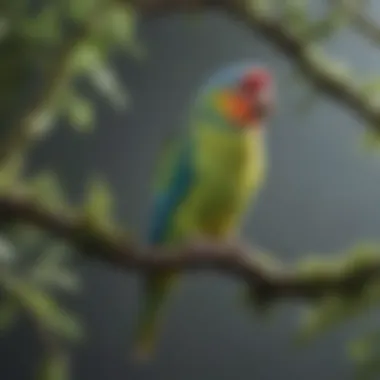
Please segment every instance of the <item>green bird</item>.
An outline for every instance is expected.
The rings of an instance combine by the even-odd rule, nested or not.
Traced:
[[[217,72],[201,87],[192,105],[187,130],[183,137],[172,143],[160,166],[155,191],[154,204],[148,241],[152,245],[162,245],[175,244],[203,237],[218,241],[223,241],[237,234],[249,205],[254,201],[263,184],[267,167],[265,136],[265,120],[273,108],[274,102],[274,83],[271,73],[265,68],[251,63],[233,64]],[[135,339],[135,359],[142,361],[149,359],[153,353],[161,324],[164,310],[178,275],[171,273],[161,273],[144,277],[144,286]]]

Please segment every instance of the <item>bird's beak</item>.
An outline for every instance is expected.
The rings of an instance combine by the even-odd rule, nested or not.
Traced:
[[[226,91],[217,95],[217,99],[216,100],[218,109],[227,117],[235,122],[243,128],[248,125],[249,125],[252,119],[252,106],[247,100],[235,93],[231,91]]]

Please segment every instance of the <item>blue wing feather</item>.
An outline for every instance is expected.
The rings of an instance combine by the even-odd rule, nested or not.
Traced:
[[[192,153],[190,140],[188,137],[182,145],[176,161],[173,166],[173,171],[169,181],[164,188],[157,193],[153,206],[153,213],[151,221],[150,230],[148,236],[148,240],[150,244],[158,244],[163,243],[166,239],[167,233],[170,227],[171,218],[174,214],[176,209],[186,196],[193,182],[194,175]]]

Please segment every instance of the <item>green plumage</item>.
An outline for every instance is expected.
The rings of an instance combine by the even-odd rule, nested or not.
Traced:
[[[173,244],[195,239],[199,236],[220,240],[227,239],[237,233],[248,206],[255,198],[263,183],[266,161],[264,139],[262,128],[256,126],[242,130],[230,125],[215,107],[214,94],[194,110],[188,134],[182,139],[172,144],[160,163],[156,186],[157,198],[153,226],[159,233],[151,242],[155,244]],[[177,275],[170,273],[166,273],[154,278],[150,277],[145,282],[143,303],[140,311],[136,335],[136,359],[141,360],[147,359],[153,350],[164,309]]]

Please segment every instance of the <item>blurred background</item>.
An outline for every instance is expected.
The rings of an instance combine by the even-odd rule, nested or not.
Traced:
[[[143,238],[149,217],[151,181],[155,159],[165,138],[185,126],[187,109],[196,89],[214,70],[235,61],[251,59],[266,65],[273,71],[279,84],[279,101],[276,113],[270,122],[268,137],[270,160],[269,178],[254,214],[249,217],[243,233],[247,240],[276,253],[283,261],[290,262],[311,253],[324,255],[345,249],[360,240],[380,241],[379,195],[380,191],[380,155],[363,150],[363,125],[347,110],[323,95],[309,99],[310,90],[303,81],[292,74],[292,65],[264,40],[255,36],[246,27],[219,14],[208,14],[194,20],[182,14],[153,20],[145,19],[140,22],[139,34],[148,55],[140,62],[123,58],[114,62],[133,100],[131,110],[117,114],[101,99],[95,99],[98,114],[96,131],[92,134],[77,134],[62,123],[49,137],[32,152],[30,171],[51,168],[58,173],[73,199],[80,199],[88,173],[101,172],[110,183],[118,201],[117,213],[122,224],[136,232]],[[193,274],[185,276],[167,319],[157,355],[149,366],[138,368],[128,358],[137,309],[138,277],[86,261],[78,266],[85,279],[83,292],[70,304],[86,323],[87,340],[75,348],[74,379],[112,380],[196,380],[253,379],[262,380],[285,379],[334,380],[347,379],[353,368],[344,351],[344,341],[373,324],[375,316],[369,314],[319,338],[309,346],[298,349],[291,344],[302,306],[293,302],[279,305],[275,314],[265,322],[256,315],[245,310],[238,301],[240,287],[232,281],[217,275]],[[33,333],[26,322],[0,341],[0,372],[5,380],[30,380],[30,372],[39,353],[38,344]],[[327,49],[336,57],[349,60],[360,75],[377,70],[380,56],[370,44],[353,33],[347,31],[338,34],[328,42]],[[380,15],[380,3],[373,4],[373,11]]]

